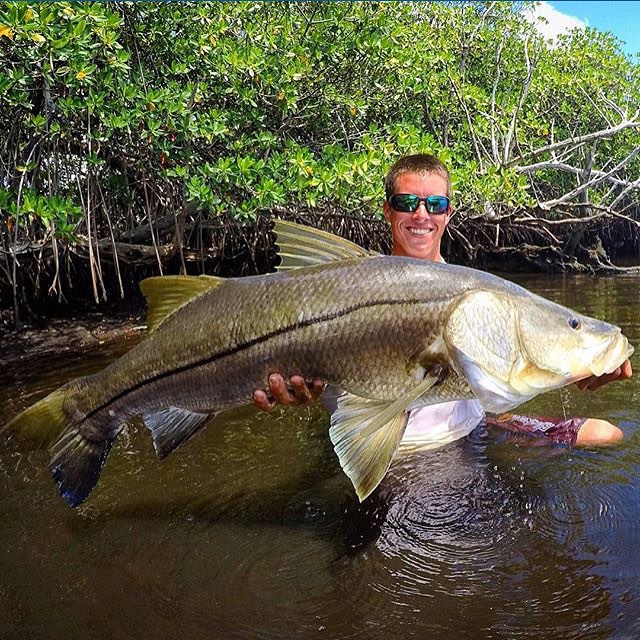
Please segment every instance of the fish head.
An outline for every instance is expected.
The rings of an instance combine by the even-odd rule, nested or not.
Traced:
[[[613,372],[634,352],[619,327],[600,320],[583,315],[563,306],[531,294],[516,305],[518,320],[518,335],[521,348],[520,358],[513,372],[527,384],[542,391],[562,386],[594,375],[599,376]]]
[[[634,352],[618,327],[577,313],[567,308],[530,293],[514,285],[513,291],[471,291],[463,295],[449,314],[444,334],[453,367],[464,376],[486,410],[497,413],[510,410],[541,393],[552,390],[593,375],[600,375],[614,371]]]

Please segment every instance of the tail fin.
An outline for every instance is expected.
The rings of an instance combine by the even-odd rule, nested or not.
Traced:
[[[10,433],[37,446],[51,446],[52,457],[50,469],[59,489],[60,495],[73,507],[77,506],[88,496],[98,479],[108,453],[115,438],[101,441],[94,441],[87,438],[80,432],[79,425],[67,416],[64,410],[64,404],[68,391],[67,387],[61,387],[21,413],[4,427],[0,431]]]
[[[64,400],[66,396],[65,387],[61,387],[25,410],[7,424],[0,429],[0,433],[15,434],[18,438],[28,440],[30,444],[42,447],[50,445],[59,435],[69,421],[63,409]]]

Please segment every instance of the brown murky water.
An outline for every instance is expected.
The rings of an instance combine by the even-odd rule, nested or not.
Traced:
[[[135,426],[118,439],[91,499],[73,511],[55,493],[44,451],[18,452],[0,442],[0,638],[130,638],[134,639],[249,638],[637,638],[640,634],[640,374],[631,381],[610,385],[592,394],[570,389],[537,398],[523,413],[591,415],[616,421],[626,433],[622,445],[596,450],[532,446],[532,442],[481,429],[442,450],[412,454],[397,460],[379,490],[361,506],[337,465],[327,435],[327,416],[319,409],[284,410],[268,416],[247,408],[224,416],[163,462],[156,461],[150,439],[141,426]],[[519,280],[534,291],[585,312],[620,324],[635,346],[640,347],[640,277],[554,278],[531,276]],[[129,339],[106,349],[36,361],[0,374],[0,406],[6,419],[70,378],[97,370],[133,344]],[[632,361],[640,372],[638,355]]]

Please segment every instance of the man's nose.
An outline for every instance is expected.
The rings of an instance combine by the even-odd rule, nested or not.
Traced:
[[[418,207],[414,213],[412,214],[412,218],[416,220],[421,220],[426,219],[430,216],[426,208],[426,202],[420,202]]]

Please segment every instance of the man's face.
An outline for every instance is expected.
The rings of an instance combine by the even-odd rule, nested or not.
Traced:
[[[391,225],[393,246],[392,251],[393,255],[441,261],[440,248],[442,236],[450,217],[451,209],[445,214],[429,214],[426,209],[425,203],[421,202],[417,210],[412,213],[395,211],[387,201],[384,201],[384,216]],[[437,173],[420,174],[412,173],[403,173],[396,179],[394,187],[394,194],[412,194],[422,197],[436,195],[447,196],[447,183],[445,177]]]

